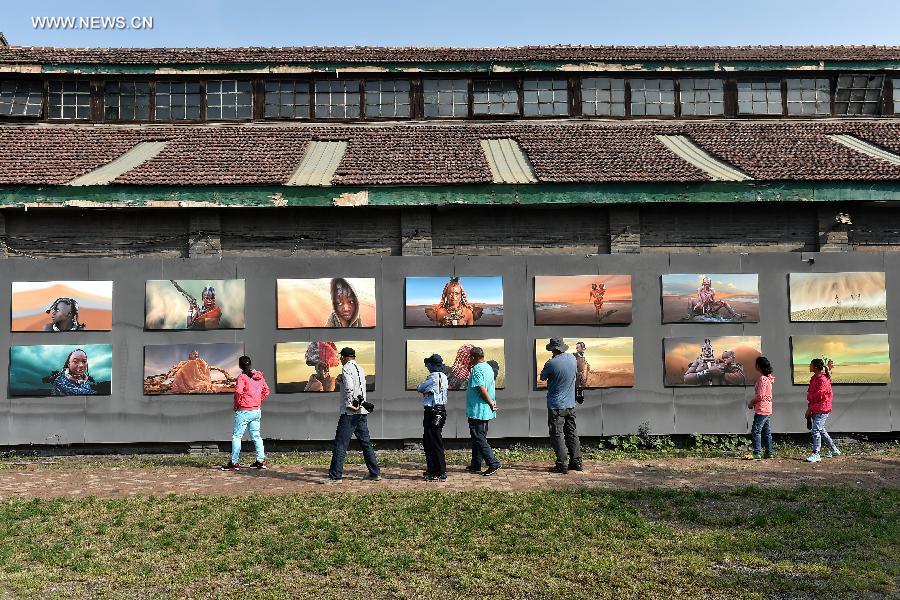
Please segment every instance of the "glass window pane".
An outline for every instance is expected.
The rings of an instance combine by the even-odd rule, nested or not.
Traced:
[[[425,79],[423,83],[424,109],[425,117],[466,117],[468,113],[468,93],[469,79],[435,80]]]

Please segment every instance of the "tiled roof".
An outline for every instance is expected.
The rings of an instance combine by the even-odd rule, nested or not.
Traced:
[[[0,125],[0,185],[62,185],[117,158],[142,141],[168,141],[160,153],[115,179],[112,184],[149,185],[284,185],[298,168],[310,140],[349,142],[332,181],[333,185],[419,185],[492,183],[492,175],[480,141],[486,139],[512,139],[523,149],[539,183],[669,182],[709,182],[711,177],[670,151],[656,136],[683,135],[713,157],[760,181],[900,181],[900,167],[856,151],[828,137],[837,134],[848,134],[895,153],[900,153],[900,119],[847,121],[755,121],[663,122],[659,121],[490,123],[349,125],[296,124],[292,125],[120,126],[33,125]]]
[[[753,60],[799,61],[879,61],[900,60],[900,47],[894,46],[535,46],[484,48],[408,47],[393,48],[356,46],[352,47],[211,48],[66,48],[10,46],[0,48],[0,63],[81,64],[130,64],[151,65],[206,64],[403,63],[439,62],[568,61],[606,62],[623,61],[730,61]]]

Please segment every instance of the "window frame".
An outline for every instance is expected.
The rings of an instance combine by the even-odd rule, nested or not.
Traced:
[[[254,120],[258,120],[270,122],[286,122],[313,121],[317,120],[314,116],[314,81],[312,77],[301,75],[297,76],[289,74],[284,75],[268,76],[258,79],[258,88],[256,92],[258,95],[258,101],[254,104],[260,109],[254,111]],[[302,117],[292,117],[270,116],[265,116],[265,96],[266,92],[265,87],[268,81],[290,81],[303,82],[307,83],[309,92],[309,100],[306,115]]]
[[[86,77],[70,76],[68,77],[57,77],[47,78],[45,82],[44,89],[45,98],[44,103],[46,117],[46,121],[52,123],[76,124],[79,123],[92,123],[101,122],[102,113],[100,104],[103,102],[98,98],[98,90],[102,89],[102,81],[92,77]],[[88,82],[89,116],[86,118],[76,118],[50,117],[49,113],[50,103],[50,87],[51,83],[61,82],[64,83],[68,81],[77,82]]]
[[[580,74],[573,80],[573,84],[575,92],[573,96],[577,94],[577,115],[573,110],[573,116],[589,120],[595,120],[599,119],[610,120],[626,120],[631,118],[630,111],[630,78],[626,75],[613,72],[600,72],[594,73],[586,72]],[[624,83],[624,115],[612,115],[584,114],[582,105],[583,95],[582,83],[584,79],[589,79],[592,78],[622,79]]]
[[[255,120],[256,108],[256,88],[254,84],[257,78],[237,75],[233,76],[223,76],[211,77],[204,78],[201,88],[201,117],[204,122],[213,123],[240,123],[251,122]],[[250,96],[250,116],[245,118],[240,118],[230,119],[222,118],[210,119],[208,115],[208,83],[211,81],[235,81],[239,83],[243,81],[249,81],[250,85],[249,98]],[[224,99],[224,93],[221,94]]]
[[[8,73],[0,76],[0,80],[13,82],[17,84],[22,83],[37,83],[41,94],[41,108],[38,115],[6,115],[0,114],[0,123],[13,123],[18,122],[31,123],[47,120],[48,110],[49,91],[49,86],[47,78],[22,76],[19,74]]]
[[[473,78],[471,74],[451,74],[439,73],[421,77],[418,81],[420,96],[418,108],[419,114],[418,118],[422,120],[434,122],[465,120],[471,120],[473,108]],[[459,116],[427,116],[425,113],[424,86],[426,81],[439,81],[441,80],[464,80],[466,83],[466,114]]]
[[[553,119],[564,119],[573,117],[573,93],[572,78],[552,72],[543,72],[529,73],[527,72],[520,75],[519,94],[519,98],[520,114],[522,119],[536,119],[540,120]],[[525,115],[525,88],[524,84],[527,79],[540,80],[560,80],[565,82],[566,98],[566,114],[562,115]]]
[[[663,76],[656,76],[656,73],[648,73],[648,75],[642,76],[630,76],[626,77],[626,116],[630,118],[641,120],[653,119],[664,120],[672,120],[681,119],[680,90],[680,77],[668,73]],[[633,115],[632,110],[632,81],[636,79],[651,80],[666,80],[673,81],[674,106],[672,115]],[[684,119],[698,119],[707,120],[713,117],[708,116],[688,116]],[[692,79],[700,76],[692,74]]]
[[[364,79],[361,74],[357,77],[318,77],[314,76],[310,79],[311,91],[310,105],[313,120],[317,122],[328,123],[351,123],[365,121],[364,110],[365,99],[364,86]],[[355,117],[340,117],[336,118],[326,117],[320,117],[316,115],[316,94],[315,85],[319,82],[352,81],[358,79],[359,107],[359,116]]]
[[[389,74],[385,74],[381,76],[365,76],[361,82],[363,90],[361,97],[360,114],[361,112],[360,120],[367,121],[405,121],[417,119],[413,116],[417,114],[415,86],[416,78],[407,77]],[[402,80],[409,82],[409,116],[372,116],[368,115],[366,95],[368,89],[367,85],[370,82],[397,81]],[[335,119],[327,119],[332,122]]]
[[[523,115],[523,87],[525,74],[517,73],[513,74],[499,74],[483,75],[470,78],[469,91],[469,119],[476,120],[508,120],[525,118]],[[474,109],[475,104],[474,99],[474,89],[476,81],[483,82],[504,81],[514,81],[517,98],[517,108],[515,113],[497,114],[475,114]],[[536,117],[527,117],[527,118],[532,119]],[[548,118],[546,117],[537,117],[538,118]]]
[[[155,97],[156,79],[150,78],[138,78],[126,75],[121,76],[107,77],[102,80],[99,90],[100,96],[99,100],[101,119],[98,121],[102,123],[119,124],[138,124],[155,122]],[[106,94],[105,90],[107,82],[115,82],[120,83],[124,81],[141,82],[147,82],[149,85],[149,118],[146,120],[140,119],[106,119]]]
[[[200,124],[208,122],[206,118],[206,79],[187,78],[175,76],[159,77],[153,83],[152,90],[153,88],[152,103],[153,109],[151,122],[171,125],[190,124]],[[157,85],[160,83],[179,83],[177,82],[194,83],[198,83],[199,87],[199,98],[200,102],[198,119],[157,119],[156,111],[157,103],[156,105]]]

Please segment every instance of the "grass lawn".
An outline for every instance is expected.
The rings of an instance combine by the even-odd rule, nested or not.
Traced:
[[[898,597],[900,586],[900,489],[799,488],[779,490],[743,489],[728,492],[579,490],[527,492],[320,494],[210,498],[200,497],[3,501],[0,510],[0,598],[306,598],[334,597],[479,598],[755,598]]]

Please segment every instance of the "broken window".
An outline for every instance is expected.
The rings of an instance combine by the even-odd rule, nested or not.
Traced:
[[[365,83],[366,117],[383,118],[410,117],[410,84],[408,80],[370,80]]]
[[[513,80],[481,80],[473,82],[473,114],[478,115],[517,115],[519,111],[517,83]]]
[[[835,114],[840,115],[856,116],[869,115],[877,115],[881,113],[881,98],[884,81],[884,75],[838,75],[835,93]]]
[[[830,98],[830,81],[826,78],[793,78],[787,80],[787,111],[789,115],[827,115],[831,113]]]
[[[447,79],[435,80],[427,79],[423,81],[424,113],[426,117],[468,117],[468,93],[469,80],[463,79],[445,80]]]
[[[129,121],[140,120],[149,120],[150,106],[150,83],[145,81],[107,81],[104,86],[104,114],[106,120],[125,120]]]
[[[49,85],[49,119],[87,119],[91,117],[91,102],[90,83],[85,80],[76,80],[72,81],[51,81]]]
[[[722,79],[708,78],[688,78],[680,80],[680,90],[681,114],[691,116],[712,116],[724,114],[724,88]]]
[[[316,118],[335,119],[355,119],[360,117],[360,80],[328,80],[328,81],[315,81],[315,114]]]
[[[581,98],[582,114],[592,116],[625,116],[625,79],[602,77],[590,77],[581,79]]]
[[[18,116],[41,117],[43,102],[43,83],[39,81],[1,81],[0,86],[0,116]]]
[[[777,80],[761,80],[759,81],[741,81],[737,83],[738,101],[738,114],[759,115],[781,115],[783,111],[781,87],[781,82]]]
[[[155,103],[155,119],[162,121],[187,120],[200,120],[200,84],[196,82],[181,82],[158,82],[156,86]]]
[[[523,111],[525,116],[564,116],[569,114],[568,93],[568,81],[564,79],[525,79],[523,87]]]
[[[250,81],[234,80],[209,80],[206,87],[207,105],[207,120],[229,120],[250,119],[252,115],[252,85]]]
[[[310,118],[310,90],[308,81],[284,80],[271,80],[265,82],[265,117],[286,118]]]
[[[892,96],[893,98],[893,111],[895,115],[900,115],[900,79],[896,78],[892,79],[893,92]]]
[[[631,114],[635,116],[673,116],[675,112],[675,94],[674,81],[666,79],[631,79]]]

